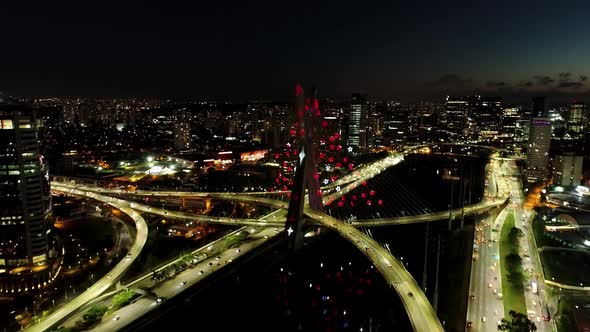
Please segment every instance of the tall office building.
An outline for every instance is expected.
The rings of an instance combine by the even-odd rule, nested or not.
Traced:
[[[569,134],[575,138],[579,137],[583,135],[585,131],[587,119],[586,108],[586,104],[582,102],[578,102],[574,101],[569,106],[567,112],[566,119],[567,129]]]
[[[386,108],[384,130],[384,134],[392,146],[396,148],[405,144],[407,141],[409,133],[409,113],[407,108],[402,106],[400,103],[388,102],[389,103],[384,103]]]
[[[190,148],[191,137],[190,128],[190,113],[185,109],[181,109],[177,111],[176,117],[176,121],[174,125],[174,145],[176,150],[185,150]]]
[[[41,154],[40,156],[37,130],[40,122],[37,118],[34,110],[10,104],[1,104],[0,109],[0,276],[0,293],[19,293],[26,292],[44,287],[55,278],[59,265],[55,248],[55,242],[51,224],[52,220],[51,198],[49,189],[48,174]]]
[[[531,120],[529,131],[529,135],[527,159],[527,178],[529,182],[534,182],[545,179],[547,175],[548,157],[551,140],[551,126],[546,108],[545,109],[544,97],[533,98],[533,113],[534,117]]]
[[[520,112],[519,108],[507,108],[503,110],[502,115],[500,134],[500,139],[504,142],[513,142],[515,139],[517,131],[517,123],[520,118]]]
[[[583,156],[577,156],[573,154],[568,154],[566,155],[560,155],[556,156],[555,161],[555,168],[554,179],[553,184],[557,185],[566,186],[575,186],[580,185],[582,177]]]
[[[493,139],[497,138],[501,131],[501,120],[503,111],[501,98],[497,97],[487,97],[475,96],[472,100],[473,104],[473,113],[469,116],[473,118],[473,121],[475,126],[474,137],[479,140],[486,139]]]
[[[451,133],[461,138],[465,137],[468,131],[469,123],[469,114],[471,113],[473,105],[471,98],[467,97],[455,97],[447,96],[445,105],[446,111],[446,129]]]
[[[347,136],[347,142],[348,146],[353,148],[353,152],[362,151],[366,150],[368,146],[367,144],[368,110],[369,112],[368,97],[366,94],[362,94],[354,93],[352,96],[348,121]]]

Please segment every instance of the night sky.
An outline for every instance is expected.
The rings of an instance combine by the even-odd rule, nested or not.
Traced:
[[[566,5],[559,1],[414,1],[395,4],[390,0],[372,4],[367,1],[324,1],[320,3],[291,1],[200,1],[115,1],[96,1],[96,6],[79,6],[80,1],[56,4],[52,1],[24,5],[17,1],[2,4],[0,63],[0,91],[10,94],[52,96],[182,96],[248,98],[280,98],[292,94],[294,83],[316,84],[323,95],[348,96],[354,91],[366,91],[371,97],[407,100],[438,98],[445,94],[478,92],[506,96],[538,94],[585,98],[590,88],[586,76],[590,74],[590,1],[571,1]]]

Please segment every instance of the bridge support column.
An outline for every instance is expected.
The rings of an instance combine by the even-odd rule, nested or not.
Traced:
[[[435,312],[438,312],[438,291],[439,279],[440,259],[440,243],[441,241],[440,236],[440,232],[437,237],[437,250],[436,269],[434,291],[432,304]]]
[[[422,288],[425,294],[426,294],[427,288],[427,269],[428,251],[429,245],[428,247],[429,239],[429,224],[430,223],[426,222],[425,243],[424,259],[424,263],[422,281]]]

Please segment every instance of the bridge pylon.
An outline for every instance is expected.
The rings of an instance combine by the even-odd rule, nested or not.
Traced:
[[[296,108],[300,131],[300,144],[301,148],[295,174],[289,205],[285,230],[290,250],[298,250],[303,245],[303,228],[304,224],[303,211],[305,203],[305,194],[307,193],[310,208],[319,211],[323,211],[323,206],[317,168],[317,144],[314,140],[315,132],[319,122],[320,113],[316,90],[314,88],[311,96],[306,98],[302,88],[299,84],[296,87],[296,95],[297,99]]]

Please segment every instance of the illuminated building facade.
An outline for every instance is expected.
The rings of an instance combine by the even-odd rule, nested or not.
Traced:
[[[579,186],[582,178],[583,156],[578,156],[572,154],[568,155],[560,155],[556,156],[555,161],[555,168],[554,179],[553,184],[563,186]]]
[[[40,121],[36,117],[35,110],[10,104],[1,104],[0,109],[0,198],[0,259],[0,293],[19,293],[37,289],[47,285],[55,278],[58,265],[55,264],[57,255],[55,242],[51,224],[52,220],[52,212],[47,169],[40,153],[37,132]]]
[[[527,178],[529,182],[535,182],[543,179],[547,177],[548,157],[551,140],[551,126],[547,111],[544,104],[544,97],[537,97],[533,99],[533,117],[530,124],[529,135],[527,161]]]
[[[182,109],[177,111],[176,121],[174,127],[174,143],[175,149],[179,151],[186,150],[190,148],[191,139],[190,126],[190,113],[186,109]]]
[[[471,104],[469,98],[463,97],[452,97],[448,96],[446,99],[445,109],[446,107],[446,129],[451,133],[456,134],[460,138],[464,137],[467,133],[469,116],[471,108]]]
[[[586,127],[587,118],[586,109],[586,104],[582,102],[572,102],[569,106],[567,112],[567,128],[568,132],[573,138],[577,138],[583,135]]]
[[[352,96],[348,121],[347,136],[347,142],[348,146],[353,148],[353,152],[362,151],[366,150],[367,146],[368,112],[369,111],[368,98],[367,94],[362,94],[354,93]]]

